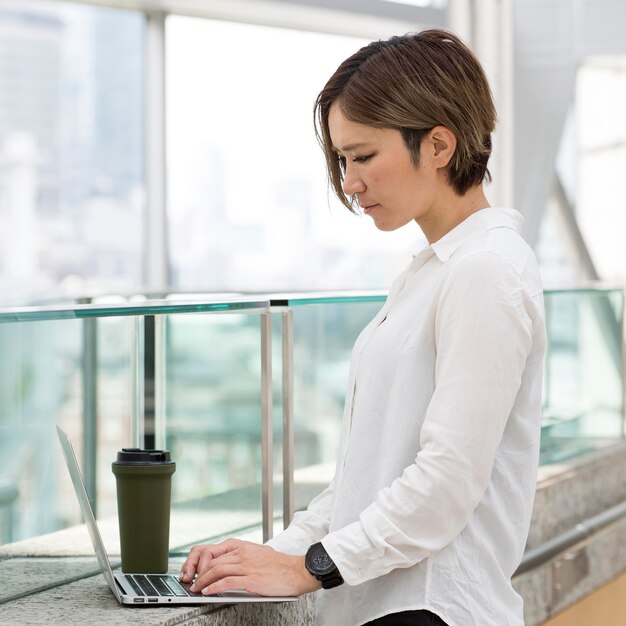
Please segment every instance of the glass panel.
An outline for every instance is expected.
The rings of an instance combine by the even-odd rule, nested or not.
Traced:
[[[60,289],[73,293],[92,289],[95,285],[109,288],[134,287],[142,283],[142,224],[144,207],[142,122],[143,118],[142,95],[144,19],[140,13],[83,6],[74,3],[4,0],[0,7],[0,286],[4,301],[13,301],[24,294],[45,293]]]
[[[56,422],[70,434],[76,446],[79,462],[83,460],[82,437],[82,390],[80,357],[83,322],[76,320],[0,325],[0,341],[3,356],[0,366],[0,453],[4,461],[0,469],[0,493],[5,493],[0,506],[4,520],[1,544],[50,532],[80,522],[78,507],[68,505],[76,500],[74,495],[65,487],[72,488],[58,477],[68,474],[59,453],[54,426]]]
[[[621,350],[624,299],[622,291],[581,290],[546,292],[546,321],[549,340],[545,368],[541,460],[545,465],[617,442],[622,436],[623,392]],[[324,297],[319,294],[301,294],[283,301],[294,308],[295,454],[296,509],[304,508],[313,496],[326,486],[333,476],[352,346],[358,334],[380,308],[383,297],[375,294],[360,294],[354,297],[341,296],[340,303],[332,303],[337,296]]]
[[[40,535],[81,523],[80,513],[58,445],[54,427],[56,423],[67,432],[75,449],[88,490],[96,488],[97,498],[93,503],[99,520],[116,515],[116,496],[111,464],[118,449],[130,444],[130,386],[129,381],[130,323],[134,318],[97,319],[93,344],[87,343],[84,320],[47,321],[34,323],[0,324],[0,344],[3,348],[0,382],[0,452],[7,461],[0,471],[0,545]],[[85,385],[89,385],[95,396],[93,407],[95,415],[84,409]],[[94,425],[95,441],[89,441],[89,451],[85,449],[84,438],[87,420]],[[92,355],[96,346],[94,369],[90,372],[84,371],[86,357]]]
[[[316,141],[311,113],[316,96],[338,65],[366,42],[356,38],[260,26],[171,16],[166,19],[167,44],[168,211],[173,285],[179,289],[262,291],[314,289],[386,288],[392,278],[406,263],[406,248],[419,236],[416,226],[381,234],[367,217],[355,217],[328,192],[323,155]]]
[[[173,514],[176,521],[171,527],[182,539],[172,538],[172,545],[198,542],[224,535],[240,534],[248,529],[260,527],[261,521],[261,338],[259,314],[232,314],[219,315],[169,315],[166,326],[166,361],[167,401],[166,444],[177,464],[173,485]]]
[[[545,297],[548,344],[545,365],[543,423],[541,454],[543,464],[552,462],[616,442],[622,437],[623,387],[622,354],[621,349],[624,299],[621,291],[580,291],[576,292],[547,292]]]
[[[61,426],[70,436],[89,492],[98,496],[91,498],[113,561],[119,550],[115,485],[110,466],[117,448],[128,444],[130,386],[128,382],[130,324],[135,318],[116,318],[99,320],[92,318],[0,324],[0,343],[3,355],[0,374],[0,452],[4,461],[0,470],[0,563],[7,578],[0,595],[0,601],[84,576],[95,574],[98,570],[82,520],[75,494],[57,440],[55,424]],[[38,566],[25,558],[35,554],[47,558],[44,577],[33,574],[33,582],[24,587],[26,576]],[[64,529],[68,530],[43,541],[36,537]],[[84,556],[67,564],[61,557],[71,556]]]
[[[337,458],[341,421],[348,379],[352,348],[357,336],[382,306],[381,301],[365,302],[352,302],[317,304],[294,307],[294,424],[295,506],[296,510],[306,507],[311,498],[325,488],[333,477]]]
[[[97,443],[96,462],[97,484],[97,515],[100,519],[117,517],[116,488],[111,466],[116,457],[117,451],[124,447],[130,447],[133,443],[131,436],[131,352],[133,345],[132,327],[135,321],[135,317],[117,317],[97,319]]]
[[[57,442],[54,424],[58,424],[70,435],[87,487],[96,488],[97,498],[92,499],[101,532],[113,562],[119,554],[115,479],[110,469],[117,450],[133,444],[131,430],[131,385],[135,327],[145,319],[137,315],[122,317],[117,310],[117,317],[51,320],[0,324],[0,344],[4,350],[0,376],[0,452],[5,460],[0,471],[0,561],[36,552],[44,556],[93,555],[84,527],[68,528],[82,523],[76,499]],[[173,315],[168,318],[166,396],[169,400],[166,442],[179,466],[174,479],[171,545],[180,546],[223,534],[231,535],[261,526],[260,314],[258,309],[250,313],[207,315]],[[94,573],[94,558],[89,558],[72,572],[59,561],[47,582],[65,582],[79,572]],[[63,528],[68,530],[51,541],[28,540]],[[12,585],[0,599],[23,592]],[[146,354],[141,346],[138,356],[142,360]],[[91,425],[93,438],[85,437]],[[216,310],[229,309],[221,303]],[[177,310],[169,303],[167,310]]]

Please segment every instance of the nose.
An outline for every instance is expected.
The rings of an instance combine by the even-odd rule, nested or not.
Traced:
[[[349,196],[365,192],[365,185],[363,181],[359,176],[355,169],[351,167],[348,161],[344,174],[342,188],[345,194]]]

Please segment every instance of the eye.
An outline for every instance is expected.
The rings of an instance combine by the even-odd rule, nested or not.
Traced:
[[[367,155],[363,156],[354,157],[352,162],[360,163],[364,163],[368,161],[374,155]]]

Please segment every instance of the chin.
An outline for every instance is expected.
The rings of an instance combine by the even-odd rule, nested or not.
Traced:
[[[395,223],[381,222],[373,221],[377,229],[384,232],[391,232],[401,228],[404,224]]]
[[[384,219],[390,216],[382,216],[378,219],[374,218],[374,216],[371,216],[375,226],[378,230],[386,232],[391,232],[399,229],[407,225],[411,220],[406,220],[402,218],[398,219]]]

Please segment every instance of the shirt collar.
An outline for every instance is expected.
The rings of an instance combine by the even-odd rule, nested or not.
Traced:
[[[505,208],[494,208],[490,207],[478,211],[472,214],[436,242],[431,245],[425,239],[421,238],[412,249],[413,256],[417,257],[425,250],[429,248],[435,253],[441,262],[447,261],[457,249],[470,239],[485,232],[498,228],[511,228],[520,233],[524,218],[517,210]]]

